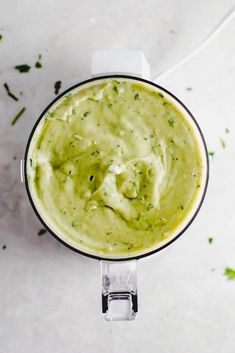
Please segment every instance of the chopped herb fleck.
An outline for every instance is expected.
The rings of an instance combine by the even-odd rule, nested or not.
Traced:
[[[3,36],[4,35],[0,34],[0,40],[2,40]]]
[[[211,237],[208,238],[208,243],[211,244],[212,243],[214,239]]]
[[[42,65],[40,61],[42,57],[42,56],[40,53],[38,56],[38,59],[35,64],[35,68],[42,68]]]
[[[158,92],[158,95],[162,98],[164,98],[164,95],[160,92]]]
[[[116,93],[118,93],[117,85],[116,87],[114,84],[113,89]]]
[[[140,93],[136,93],[134,96],[134,100],[139,100],[140,99],[139,94]]]
[[[112,106],[111,102],[109,105],[108,103],[108,107],[111,108]]]
[[[17,114],[13,119],[11,122],[12,127],[14,125],[15,125],[18,120],[25,111],[26,109],[24,106]]]
[[[47,232],[45,228],[44,230],[43,228],[38,231],[38,236],[40,236],[46,233]]]
[[[91,182],[94,178],[94,176],[92,175],[90,175],[89,179]]]
[[[2,246],[3,251],[4,250],[8,247],[4,244],[3,246]]]
[[[235,280],[235,270],[231,268],[227,267],[224,271],[224,275],[228,277],[226,278],[229,280]]]
[[[225,134],[226,132],[227,134],[231,132],[230,131],[227,127],[225,130]]]
[[[26,64],[21,64],[23,65],[19,65],[15,66],[15,69],[19,71],[21,73],[25,73],[29,72],[31,68],[30,66]]]
[[[31,168],[33,164],[32,163],[32,159],[30,157],[30,166]]]
[[[192,87],[188,87],[187,86],[186,91],[192,91]]]
[[[18,99],[15,95],[10,92],[10,89],[7,83],[4,83],[4,88],[5,88],[8,95],[8,96],[12,98],[13,100],[18,101]]]
[[[99,150],[95,150],[97,151],[93,151],[91,154],[92,156],[96,156],[99,155],[100,151],[99,153]]]
[[[225,148],[226,146],[225,142],[221,137],[220,141],[222,148]]]
[[[172,119],[168,119],[168,122],[171,127],[174,127],[175,121]]]
[[[54,85],[54,93],[57,95],[58,94],[60,89],[61,89],[61,81],[56,81]]]
[[[146,209],[147,211],[151,210],[154,206],[152,204],[148,204],[147,208]]]
[[[89,112],[88,111],[84,113],[84,117],[86,117],[91,113]]]
[[[208,154],[210,156],[213,158],[215,154],[215,152],[213,151],[209,151]]]
[[[42,65],[38,60],[35,64],[35,68],[42,68]]]
[[[184,206],[182,205],[180,207],[182,211],[184,208]]]

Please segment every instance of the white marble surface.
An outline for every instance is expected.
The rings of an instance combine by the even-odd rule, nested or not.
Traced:
[[[0,353],[88,353],[97,352],[118,353],[151,352],[170,353],[234,353],[235,282],[228,282],[223,274],[225,266],[235,267],[235,220],[234,216],[235,144],[234,140],[235,122],[235,44],[234,40],[235,20],[228,24],[223,30],[206,48],[187,63],[158,82],[180,97],[192,111],[203,129],[210,150],[215,151],[215,156],[211,163],[211,177],[206,201],[196,220],[187,232],[173,245],[161,253],[138,263],[139,315],[135,322],[105,323],[100,313],[100,284],[99,263],[68,250],[47,234],[38,238],[37,233],[41,227],[29,204],[22,184],[19,179],[19,161],[22,156],[30,130],[42,109],[54,97],[53,85],[56,80],[62,80],[64,89],[70,84],[89,76],[89,63],[91,52],[96,49],[140,49],[146,54],[155,76],[187,53],[202,40],[232,6],[233,1],[169,1],[149,0],[143,1],[67,1],[63,0],[51,1],[10,0],[1,2],[0,23],[0,33],[4,36],[0,44],[0,277]],[[24,63],[33,64],[40,52],[42,56],[43,69],[39,70],[33,69],[29,74],[21,75],[14,71],[14,65]],[[3,86],[6,81],[16,95],[23,91],[18,103],[6,96]],[[27,107],[26,113],[14,127],[10,126],[11,117],[23,106]],[[220,144],[220,138],[224,138],[227,146],[224,150]],[[208,237],[214,237],[213,244],[208,244]],[[229,134],[225,134],[225,128],[231,129]],[[185,90],[189,85],[193,91]],[[2,250],[4,243],[8,248]]]

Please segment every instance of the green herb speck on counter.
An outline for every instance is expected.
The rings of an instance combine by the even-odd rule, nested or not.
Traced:
[[[6,91],[8,96],[12,98],[13,100],[18,101],[18,98],[11,92],[9,87],[7,83],[3,83],[5,84],[3,85]]]
[[[42,68],[42,65],[38,60],[35,64],[35,68]]]
[[[38,236],[40,236],[46,233],[47,233],[46,229],[43,229],[43,228],[38,231]]]
[[[26,108],[24,106],[16,115],[12,120],[11,123],[12,126],[16,124],[16,123],[24,112],[25,112]]]
[[[14,67],[15,69],[21,73],[25,73],[29,72],[31,68],[30,66],[26,64],[21,64],[23,65],[18,65]]]
[[[34,66],[36,67],[34,68],[40,69],[38,68],[42,68],[42,63],[40,62],[42,57],[42,56],[40,53],[38,56],[38,60],[36,62]]]
[[[225,142],[221,137],[220,142],[223,149],[226,147],[226,143]]]
[[[213,151],[209,151],[208,154],[210,156],[213,158],[215,154],[215,152]]]
[[[224,271],[224,275],[228,277],[226,278],[229,280],[235,280],[235,269],[228,267],[226,267]]]
[[[192,87],[188,87],[187,86],[186,91],[192,91]]]
[[[57,95],[58,94],[60,89],[61,89],[61,81],[56,81],[54,85],[54,93]]]
[[[213,244],[211,243],[215,240],[211,237],[208,238],[208,243],[211,244]]]

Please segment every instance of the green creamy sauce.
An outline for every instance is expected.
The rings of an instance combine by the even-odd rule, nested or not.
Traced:
[[[163,94],[146,85],[126,80],[107,80],[99,83],[87,85],[60,100],[44,117],[37,128],[30,145],[28,161],[28,174],[31,193],[34,201],[42,217],[57,234],[74,246],[89,253],[111,256],[140,253],[156,247],[158,243],[170,237],[182,223],[192,208],[199,191],[202,177],[202,159],[197,139],[190,124],[174,104],[165,98]]]

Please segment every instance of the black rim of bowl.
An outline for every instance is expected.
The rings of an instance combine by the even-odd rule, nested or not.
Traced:
[[[184,104],[174,95],[166,89],[159,85],[151,81],[142,78],[129,75],[116,74],[114,75],[105,75],[94,77],[78,83],[70,87],[60,94],[52,101],[47,106],[40,115],[32,129],[29,137],[27,143],[24,158],[24,175],[25,185],[28,197],[32,207],[35,213],[42,224],[45,228],[52,236],[69,249],[74,251],[80,254],[94,259],[108,261],[125,261],[143,258],[154,254],[162,250],[167,247],[180,237],[187,229],[191,225],[199,211],[201,207],[204,200],[208,184],[209,174],[209,165],[208,152],[205,140],[201,130],[196,120],[192,114]],[[110,258],[108,257],[90,254],[76,248],[67,243],[51,230],[49,226],[45,222],[40,215],[33,201],[29,188],[27,173],[27,163],[28,153],[31,141],[35,131],[39,123],[46,113],[50,108],[52,106],[65,95],[69,92],[79,87],[94,81],[100,81],[106,79],[117,79],[119,78],[124,79],[128,79],[145,83],[150,85],[165,92],[181,105],[188,114],[193,121],[197,128],[202,141],[205,152],[206,160],[206,177],[204,189],[199,203],[194,213],[189,221],[180,232],[176,234],[173,238],[161,246],[146,253],[134,256],[119,258]]]

